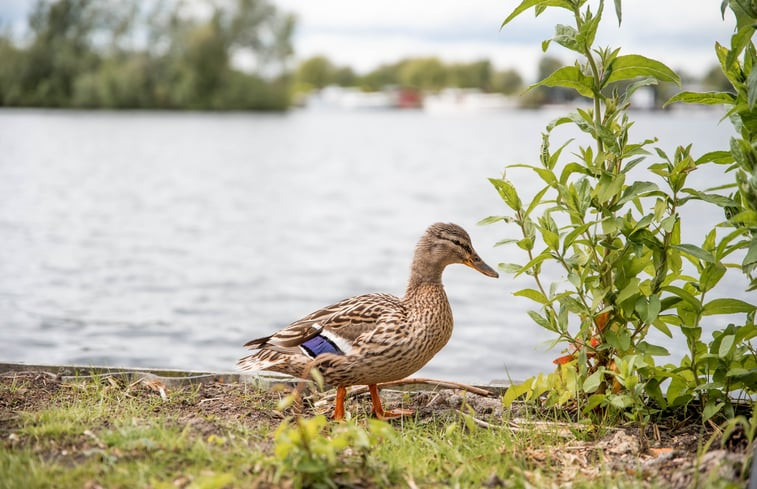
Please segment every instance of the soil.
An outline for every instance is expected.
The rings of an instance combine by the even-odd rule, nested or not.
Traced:
[[[500,399],[449,388],[426,390],[381,390],[386,407],[402,406],[416,411],[416,418],[420,423],[460,418],[462,412],[472,422],[486,429],[543,429],[556,431],[565,442],[553,447],[534,448],[522,454],[537,466],[541,462],[560,465],[562,482],[568,484],[578,477],[592,479],[603,473],[631,474],[657,484],[674,488],[689,488],[712,477],[748,486],[740,477],[743,466],[748,457],[748,440],[743,431],[736,430],[721,444],[722,434],[714,423],[702,423],[693,418],[671,418],[664,424],[649,424],[643,432],[637,426],[608,428],[601,434],[586,432],[587,426],[569,422],[561,423],[541,421],[532,413],[527,417],[520,414],[523,408],[504,410]],[[197,396],[185,396],[182,401],[158,404],[153,409],[157,412],[169,411],[177,422],[199,432],[205,438],[213,434],[222,435],[225,425],[234,420],[272,431],[288,413],[276,411],[276,402],[291,391],[291,386],[275,384],[262,391],[246,383],[213,381],[191,386],[174,385],[168,388],[162,381],[145,377],[133,383],[109,379],[116,387],[133,389],[133,395],[170,397],[176,389],[197,388]],[[76,391],[67,387],[65,377],[41,371],[0,373],[0,446],[13,447],[18,412],[38,410],[49,406],[51,402],[76,395]],[[329,414],[333,402],[333,391],[321,393],[311,391],[305,395],[301,408],[304,415]],[[370,402],[367,393],[348,397],[345,409],[354,416],[369,416]],[[97,444],[85,432],[80,443],[65,448],[73,453]],[[506,482],[494,477],[485,484],[489,487],[506,487]],[[702,456],[696,456],[711,439],[711,444]],[[270,409],[254,409],[262,403],[269,403]]]

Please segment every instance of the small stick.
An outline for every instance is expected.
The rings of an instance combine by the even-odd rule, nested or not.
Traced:
[[[404,385],[425,384],[432,385],[436,387],[463,390],[476,394],[489,397],[493,395],[490,391],[465,384],[456,382],[424,378],[409,378],[378,384],[379,388],[391,387]],[[348,391],[348,396],[356,395],[368,392],[368,386],[362,386]],[[323,398],[328,400],[337,394],[329,394]]]
[[[200,400],[198,404],[202,404],[206,402],[211,402],[223,399],[223,397],[214,397],[212,398],[207,398]]]
[[[475,417],[460,410],[457,410],[457,412],[467,419],[469,419],[479,426],[486,429],[503,429],[503,426],[494,425]]]

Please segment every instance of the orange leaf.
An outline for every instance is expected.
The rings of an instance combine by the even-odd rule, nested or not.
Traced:
[[[607,311],[600,314],[595,317],[595,322],[600,332],[603,331],[606,326],[609,319],[609,311]]]
[[[553,363],[557,365],[562,365],[568,363],[574,359],[574,355],[573,354],[569,354],[560,357],[553,360]]]

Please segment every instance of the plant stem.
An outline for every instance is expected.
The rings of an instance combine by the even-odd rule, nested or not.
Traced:
[[[600,73],[595,61],[591,53],[591,46],[584,45],[582,53],[586,58],[591,69],[594,80],[594,95],[593,99],[594,107],[594,120],[598,155],[603,153],[603,143],[599,135],[599,129],[602,125],[600,85],[601,81]],[[581,31],[582,23],[579,6],[574,9],[574,14],[576,22],[576,27],[579,32]]]

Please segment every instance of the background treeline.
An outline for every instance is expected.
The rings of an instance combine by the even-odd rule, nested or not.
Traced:
[[[29,18],[29,39],[19,47],[7,37],[0,38],[0,105],[9,106],[193,109],[281,110],[289,105],[290,92],[285,63],[292,53],[291,36],[295,19],[279,12],[264,0],[239,0],[207,5],[208,12],[199,11],[200,4],[177,1],[143,2],[139,0],[42,0],[37,3]],[[234,68],[235,58],[254,65],[255,74]]]
[[[383,65],[363,75],[358,75],[348,66],[337,66],[324,56],[316,56],[302,62],[295,71],[296,88],[301,91],[307,91],[331,85],[359,87],[367,91],[375,91],[390,86],[434,92],[447,87],[464,88],[473,88],[488,92],[497,92],[507,94],[515,93],[523,87],[523,80],[519,73],[512,69],[496,71],[488,60],[481,60],[468,63],[446,63],[434,57],[410,58],[401,60],[395,63]]]
[[[302,95],[329,85],[352,87],[373,91],[391,87],[416,90],[422,93],[434,92],[447,87],[477,89],[486,92],[520,95],[527,85],[515,69],[497,70],[487,59],[465,63],[447,63],[433,57],[411,58],[380,66],[361,75],[348,66],[337,66],[324,56],[316,56],[292,66],[294,54],[291,40],[295,25],[294,17],[278,10],[266,0],[208,0],[204,2],[184,0],[38,0],[28,19],[28,31],[21,42],[0,34],[0,106],[82,108],[228,110],[285,110]],[[530,107],[570,101],[576,94],[564,88],[539,87],[519,97],[520,105]],[[715,65],[702,80],[683,79],[704,89],[722,90],[728,88],[727,80]],[[542,79],[563,65],[558,58],[544,57],[538,60],[537,78]],[[673,86],[655,86],[655,97],[660,103],[676,93]]]

